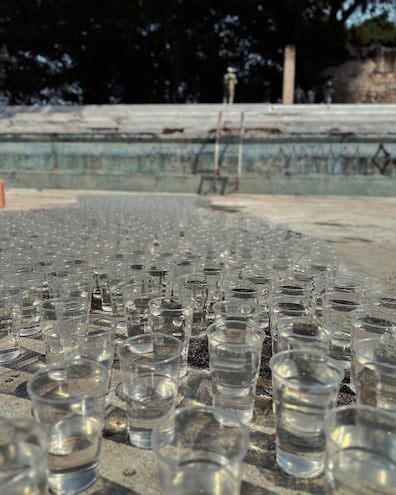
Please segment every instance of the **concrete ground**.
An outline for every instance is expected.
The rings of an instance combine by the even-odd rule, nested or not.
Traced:
[[[230,215],[240,210],[247,216],[259,216],[270,222],[287,224],[290,230],[320,238],[334,245],[338,251],[342,265],[377,278],[384,278],[389,286],[396,285],[396,198],[276,196],[234,195],[225,196],[205,196],[209,206],[216,209],[222,209]],[[114,367],[112,378],[114,393],[107,413],[101,457],[101,478],[84,494],[89,495],[159,495],[157,472],[152,452],[131,447],[126,437],[125,413],[116,392],[116,384],[120,382],[119,370]],[[256,418],[250,426],[251,445],[244,464],[241,495],[327,495],[323,476],[312,479],[294,478],[283,473],[275,463],[274,426],[268,380],[263,380],[258,386],[255,410]],[[0,416],[10,416],[31,415],[31,405],[26,393],[26,381],[33,372],[41,366],[44,359],[44,352],[41,339],[24,337],[22,355],[11,363],[0,366]],[[79,195],[94,194],[105,194],[107,192],[52,190],[8,189],[6,193],[6,207],[0,211],[0,215],[14,212],[18,210],[51,208],[74,204]],[[190,370],[180,385],[181,404],[200,402],[206,403],[210,394],[210,378],[207,370]],[[349,399],[353,401],[353,396],[349,393]]]

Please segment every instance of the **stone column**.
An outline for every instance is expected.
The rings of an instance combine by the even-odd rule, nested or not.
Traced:
[[[283,82],[282,103],[285,104],[293,104],[294,98],[295,72],[295,45],[286,45],[284,52]]]

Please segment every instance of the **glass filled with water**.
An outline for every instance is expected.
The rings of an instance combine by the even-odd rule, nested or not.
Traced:
[[[241,486],[242,464],[249,445],[249,434],[247,426],[243,423],[233,414],[228,411],[210,406],[189,406],[179,408],[163,417],[153,428],[152,439],[153,451],[158,464],[160,491],[162,495],[239,495]]]
[[[28,393],[32,401],[32,409],[35,419],[44,425],[49,433],[48,463],[49,473],[49,488],[54,494],[77,493],[83,491],[95,482],[99,476],[100,468],[100,452],[108,378],[107,370],[100,363],[90,360],[82,359],[77,361],[66,362],[56,365],[48,365],[35,372],[29,379],[27,385]]]
[[[325,438],[323,428],[323,421],[327,412],[336,405],[340,384],[344,376],[343,368],[335,361],[329,358],[327,354],[319,351],[297,350],[287,350],[275,354],[270,361],[270,366],[272,374],[273,403],[276,422],[275,430],[276,452],[276,461],[283,471],[294,476],[309,478],[320,475],[323,470],[325,451]]]
[[[149,332],[126,339],[118,348],[117,352],[120,364],[123,396],[125,403],[128,422],[128,433],[131,444],[140,448],[151,448],[151,434],[154,424],[164,415],[175,408],[177,399],[180,367],[181,341],[173,336],[156,332]]]
[[[324,430],[326,437],[325,477],[331,495],[394,495],[396,484],[396,440],[395,415],[374,407],[362,405],[349,405],[332,409],[326,417],[324,424]]]

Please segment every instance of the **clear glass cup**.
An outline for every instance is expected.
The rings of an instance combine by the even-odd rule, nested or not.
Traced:
[[[174,290],[174,294],[179,296],[183,300],[192,308],[192,337],[198,336],[202,335],[205,331],[207,323],[208,300],[209,290],[209,284],[206,276],[201,273],[189,273],[178,276],[175,281]]]
[[[255,288],[258,294],[258,299],[263,313],[268,313],[274,280],[274,274],[272,270],[268,268],[250,267],[245,267],[242,272],[242,279]]]
[[[181,341],[177,337],[156,332],[152,332],[131,337],[119,345],[117,352],[120,364],[123,394],[125,400],[128,420],[128,432],[131,445],[141,448],[151,448],[151,434],[154,424],[164,415],[175,408],[178,390],[180,367]]]
[[[116,286],[111,288],[111,298],[113,313],[118,319],[118,324],[119,330],[123,331],[127,337],[143,333],[148,324],[149,314],[148,302],[155,297],[160,297],[163,293],[163,287],[150,281],[143,276],[142,278],[133,282],[122,281]]]
[[[277,327],[279,319],[285,317],[292,317],[297,318],[310,316],[314,316],[315,309],[312,303],[312,299],[306,294],[273,294],[270,301],[269,321],[271,338],[272,340],[272,353],[275,354],[278,350],[278,338]]]
[[[209,360],[212,388],[212,401],[214,406],[230,410],[239,417],[242,422],[249,423],[253,416],[256,393],[257,380],[259,375],[263,342],[265,338],[265,333],[257,323],[227,319],[223,321],[217,321],[207,328],[209,351]]]
[[[36,421],[30,418],[0,418],[0,493],[6,495],[19,495],[23,494],[36,495],[47,495],[48,491],[47,475],[48,437],[46,429]]]
[[[4,287],[0,287],[0,363],[12,361],[18,357],[20,353],[20,328],[22,299],[22,290],[17,287],[12,287],[8,288]]]
[[[115,349],[115,338],[117,323],[117,319],[105,313],[103,314],[90,314],[86,326],[82,332],[74,330],[70,331],[70,320],[63,321],[59,325],[60,340],[63,347],[64,358],[69,360],[90,359],[101,363],[105,368],[107,372],[107,394],[106,399],[109,400],[111,372],[114,361]]]
[[[187,375],[188,361],[188,356],[189,344],[191,336],[193,311],[191,306],[185,304],[185,302],[178,296],[163,296],[154,298],[149,301],[150,319],[148,327],[149,331],[164,333],[179,338],[182,344],[180,371],[180,377]]]
[[[325,453],[325,438],[323,428],[323,421],[327,412],[336,405],[339,391],[339,387],[344,375],[343,369],[336,361],[329,358],[325,353],[305,350],[289,350],[276,353],[270,360],[270,366],[272,373],[272,386],[275,421],[276,461],[283,471],[294,476],[309,478],[318,476],[323,472]]]
[[[31,400],[34,418],[45,426],[49,433],[49,448],[48,457],[49,479],[49,487],[52,492],[58,494],[82,492],[95,482],[99,475],[100,469],[100,450],[104,420],[105,400],[108,382],[107,370],[99,363],[91,360],[81,359],[81,360],[46,366],[34,373],[27,382],[27,389]]]
[[[295,349],[316,350],[328,353],[332,336],[334,332],[333,329],[322,324],[320,320],[315,315],[304,315],[299,317],[294,317],[284,316],[277,319],[277,327],[278,351]]]
[[[44,300],[40,308],[40,312],[42,339],[44,343],[47,364],[51,364],[62,362],[65,357],[65,349],[62,335],[72,335],[85,334],[87,330],[89,313],[88,314],[89,302],[80,298],[63,297],[54,299]]]
[[[395,456],[396,442],[395,415],[373,407],[361,405],[350,405],[331,409],[325,419],[323,428],[326,436],[326,456],[324,474],[331,495],[394,495],[396,483],[396,460]]]
[[[20,336],[29,336],[40,332],[40,308],[43,298],[43,293],[44,279],[42,274],[29,270],[30,271],[17,272],[12,274],[12,283],[14,285],[22,290],[21,314],[20,325]]]
[[[392,333],[396,334],[396,309],[380,306],[376,304],[365,303],[363,304],[351,313],[351,320],[353,327],[351,331],[351,344],[362,339],[379,336],[386,333]]]
[[[333,358],[343,363],[345,369],[349,369],[351,365],[351,345],[352,317],[353,313],[359,306],[363,304],[363,301],[360,289],[354,289],[353,281],[341,291],[339,286],[337,289],[329,289],[325,291],[322,301],[322,318],[324,325],[331,327],[335,330],[331,340],[329,355]]]
[[[249,445],[249,432],[247,426],[234,415],[228,411],[208,406],[188,406],[176,409],[159,420],[153,428],[152,437],[152,449],[158,465],[160,490],[162,495],[185,495],[195,493],[199,493],[211,495],[239,495],[241,484],[243,461]]]
[[[384,409],[390,412],[396,413],[396,336],[386,334],[379,337],[364,339],[358,341],[353,344],[352,353],[352,370],[354,387],[356,394],[356,402],[359,404],[368,405]]]
[[[228,320],[237,320],[255,323],[260,323],[262,316],[261,306],[258,303],[256,299],[247,299],[233,298],[231,299],[218,301],[213,305],[214,319],[215,322],[220,322]]]

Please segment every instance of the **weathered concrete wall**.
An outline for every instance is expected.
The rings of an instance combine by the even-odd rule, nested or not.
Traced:
[[[202,174],[213,174],[214,160],[214,143],[190,143],[173,141],[169,142],[129,143],[95,142],[0,142],[0,163],[1,177],[11,187],[64,188],[184,192],[198,192]],[[392,195],[396,192],[396,143],[343,143],[283,142],[246,143],[242,149],[240,192],[265,193],[359,194]],[[232,190],[237,174],[239,144],[227,142],[220,145],[219,160],[220,175],[229,177],[228,191]],[[210,181],[202,184],[202,192],[208,192],[213,185]]]
[[[358,194],[384,196],[396,196],[396,106],[373,107],[316,105],[229,107],[214,105],[166,106],[132,108],[98,108],[71,109],[69,115],[64,111],[33,111],[31,120],[26,109],[9,109],[0,120],[0,176],[9,187],[19,187],[116,190],[158,192],[194,192],[209,193],[213,191],[213,181],[201,179],[206,176],[213,176],[215,155],[217,146],[219,175],[229,178],[224,192],[238,191],[246,193],[307,194]],[[216,146],[215,132],[219,119],[219,112],[222,112],[222,133]],[[93,121],[98,125],[98,114],[102,115],[102,128],[92,127]],[[242,112],[244,116],[244,133],[241,137],[240,129]],[[32,131],[34,121],[37,132]],[[220,192],[223,182],[218,182]]]
[[[342,103],[346,102],[353,103],[387,104],[396,102],[396,48],[384,47],[375,47],[370,50],[369,48],[355,49],[353,55],[355,60],[351,60],[339,66],[326,69],[322,75],[332,77],[335,92],[335,102]]]

